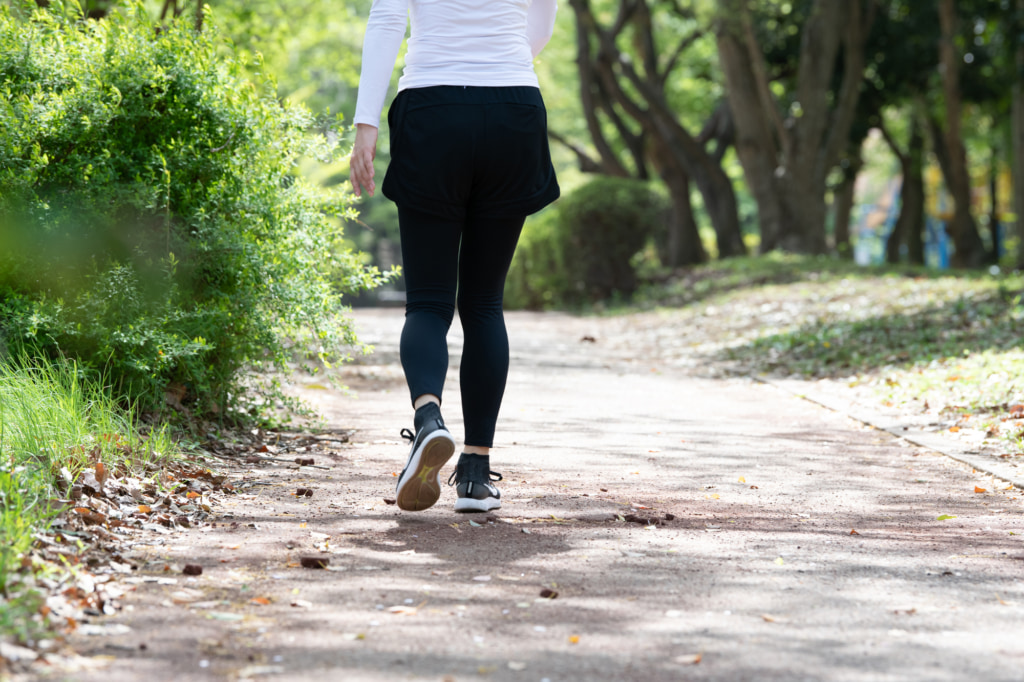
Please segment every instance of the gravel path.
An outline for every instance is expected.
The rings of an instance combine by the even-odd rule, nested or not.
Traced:
[[[337,371],[349,393],[305,377],[296,391],[316,404],[336,431],[354,430],[349,443],[335,443],[311,453],[325,469],[265,467],[248,476],[258,483],[226,505],[217,528],[167,537],[134,549],[139,570],[125,610],[107,621],[131,630],[74,642],[98,668],[71,673],[70,680],[124,680],[639,680],[1020,680],[1024,675],[1024,526],[1019,492],[964,465],[761,383],[717,376],[675,349],[670,363],[654,346],[631,342],[631,331],[653,320],[518,313],[509,316],[514,362],[491,466],[504,474],[502,510],[487,516],[454,515],[452,488],[433,509],[413,515],[386,504],[407,451],[397,432],[412,420],[397,358],[399,310],[361,310],[354,313],[363,339],[377,344],[377,352]],[[450,375],[446,419],[458,439],[457,366]],[[306,556],[329,558],[329,571],[300,567]],[[187,562],[204,565],[203,575],[188,579],[177,569]],[[177,579],[175,585],[144,581],[162,576]],[[458,363],[458,335],[453,331],[453,365]],[[313,488],[313,497],[296,497],[298,487]]]

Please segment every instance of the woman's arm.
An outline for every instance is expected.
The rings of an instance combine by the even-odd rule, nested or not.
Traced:
[[[364,187],[371,197],[375,192],[374,173],[374,161],[380,118],[396,59],[405,34],[408,17],[408,0],[373,0],[364,40],[360,80],[354,121],[357,129],[356,138],[350,160],[350,172],[354,193],[360,197]]]
[[[388,88],[401,43],[405,35],[408,18],[408,0],[374,0],[371,9],[364,38],[361,71],[356,111],[354,122],[378,126]]]
[[[534,58],[539,54],[551,38],[553,31],[557,8],[557,0],[533,0],[529,8],[527,18],[527,37]]]

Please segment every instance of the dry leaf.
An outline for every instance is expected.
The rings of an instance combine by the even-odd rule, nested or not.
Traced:
[[[569,636],[568,640],[570,644],[578,644],[581,638],[577,635],[572,635],[570,636]]]
[[[738,482],[742,483],[746,483],[746,481],[745,477],[741,476],[740,476],[738,480]]]
[[[959,432],[960,428],[957,426],[953,426],[949,428],[949,431],[955,433],[955,432]]]
[[[105,482],[108,476],[108,472],[106,467],[103,462],[98,462],[95,466],[95,477],[98,483],[102,486]]]
[[[271,604],[271,599],[264,597],[257,597],[250,600],[250,602],[259,605],[267,605]]]
[[[854,529],[851,529],[850,534],[851,535],[860,535],[860,533]]]
[[[388,612],[393,614],[400,615],[407,615],[409,616],[416,615],[418,611],[417,607],[407,606],[393,606],[388,609]]]
[[[987,492],[987,489],[976,486],[974,488],[974,492],[977,493],[983,493]]]
[[[761,618],[766,622],[773,623],[777,622],[777,619],[775,617],[768,614],[761,614]]]

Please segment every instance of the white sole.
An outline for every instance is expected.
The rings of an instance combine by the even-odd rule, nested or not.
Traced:
[[[440,497],[441,491],[440,470],[455,452],[456,443],[448,431],[439,429],[428,436],[410,458],[405,471],[396,488],[396,503],[399,508],[408,511],[421,511],[434,505]]]
[[[492,497],[482,499],[468,498],[458,498],[455,504],[454,510],[459,513],[482,512],[486,512],[501,508],[501,504],[500,499]]]

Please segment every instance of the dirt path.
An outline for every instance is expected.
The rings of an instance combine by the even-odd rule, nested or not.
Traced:
[[[407,451],[397,432],[410,424],[405,390],[395,361],[399,311],[358,311],[363,339],[378,343],[378,353],[340,371],[352,390],[348,396],[307,379],[301,393],[316,402],[337,429],[355,429],[351,442],[308,453],[330,469],[262,468],[246,476],[254,485],[230,502],[215,529],[163,537],[132,549],[138,569],[124,611],[105,622],[130,628],[121,634],[75,639],[78,649],[104,666],[69,676],[82,681],[263,679],[272,680],[828,680],[1020,680],[1024,666],[1024,526],[1019,491],[997,491],[998,483],[949,460],[759,383],[701,376],[701,369],[663,365],[653,351],[630,341],[628,319],[583,320],[557,315],[513,314],[510,321],[514,359],[493,467],[504,474],[502,510],[486,517],[453,514],[451,488],[436,507],[415,515],[386,504]],[[457,370],[449,378],[447,420],[458,438]],[[303,556],[327,556],[330,570],[300,568]],[[188,579],[179,570],[187,562],[204,566],[202,575]],[[298,487],[313,488],[313,497],[295,497]],[[171,577],[175,585],[145,581]]]

